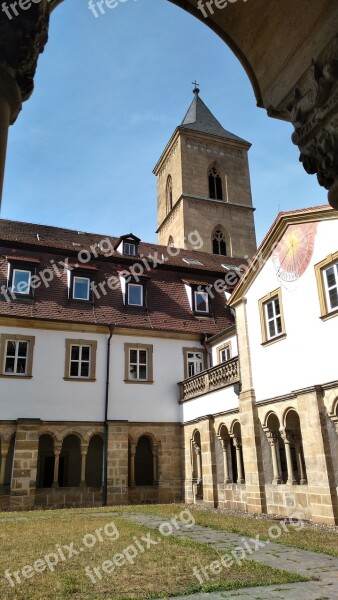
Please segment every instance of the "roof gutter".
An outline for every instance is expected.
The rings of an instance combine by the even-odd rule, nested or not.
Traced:
[[[110,359],[111,341],[114,331],[114,327],[110,324],[108,325],[110,334],[107,343],[107,352],[106,375],[105,405],[104,430],[104,436],[103,459],[103,479],[102,486],[103,506],[107,506],[108,490],[108,435],[109,431],[108,426],[109,393],[110,375]]]

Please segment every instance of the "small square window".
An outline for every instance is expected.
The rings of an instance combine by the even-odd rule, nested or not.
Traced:
[[[229,361],[231,358],[231,344],[230,342],[225,344],[218,348],[219,364]]]
[[[209,306],[209,297],[207,293],[208,292],[200,291],[195,291],[194,294],[194,304],[195,312],[198,313],[205,314],[209,314],[210,311]]]
[[[11,286],[13,294],[28,296],[31,292],[31,271],[18,269],[13,269],[12,282],[12,286]]]
[[[86,277],[74,276],[73,279],[73,299],[83,301],[89,301],[90,297],[90,279]]]
[[[127,288],[128,294],[128,305],[133,306],[143,306],[144,302],[144,294],[143,285],[141,284],[135,284],[129,283]]]
[[[124,242],[123,249],[123,253],[128,256],[136,256],[136,245],[133,243],[128,242]]]
[[[32,373],[32,366],[33,350],[35,338],[30,336],[26,337],[17,335],[11,336],[4,334],[1,337],[0,351],[1,373],[6,376],[12,376],[31,377]]]

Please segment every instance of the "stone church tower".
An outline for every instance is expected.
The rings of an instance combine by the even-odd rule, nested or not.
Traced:
[[[201,251],[236,257],[252,256],[256,249],[256,241],[248,161],[248,154],[251,144],[224,129],[200,98],[199,89],[195,87],[193,100],[181,124],[177,127],[153,171],[157,178],[158,198],[158,243],[162,245],[173,245],[179,248],[189,247],[188,234],[197,230],[204,241]]]

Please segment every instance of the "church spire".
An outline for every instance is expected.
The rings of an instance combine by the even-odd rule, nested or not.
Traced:
[[[189,129],[200,133],[213,135],[234,141],[241,142],[250,146],[250,144],[243,139],[235,135],[224,129],[220,123],[201,99],[199,85],[196,81],[192,82],[194,86],[193,92],[194,97],[188,110],[179,128]]]

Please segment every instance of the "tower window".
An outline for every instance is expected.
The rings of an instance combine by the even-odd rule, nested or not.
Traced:
[[[212,238],[212,242],[213,254],[222,255],[226,256],[227,255],[227,251],[224,233],[221,229],[216,229],[213,234]]]
[[[211,199],[223,200],[222,181],[217,169],[214,165],[209,171],[209,195]]]
[[[168,175],[166,187],[166,196],[167,210],[167,214],[172,210],[173,206],[173,196],[172,179],[171,175]]]

